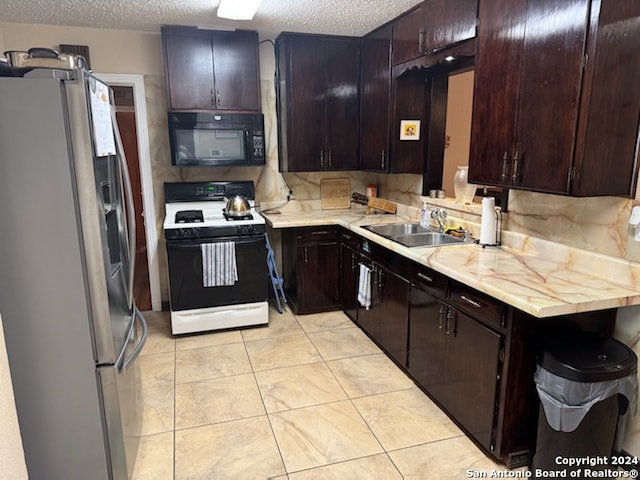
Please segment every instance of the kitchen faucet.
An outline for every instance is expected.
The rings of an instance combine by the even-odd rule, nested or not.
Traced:
[[[433,218],[437,220],[439,227],[439,231],[440,233],[444,233],[446,226],[446,220],[447,214],[445,210],[440,208],[435,208],[431,213],[431,218]]]

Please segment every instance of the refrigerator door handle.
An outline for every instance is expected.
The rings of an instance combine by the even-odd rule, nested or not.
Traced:
[[[115,106],[111,105],[111,112],[113,131],[116,140],[117,150],[120,153],[117,156],[120,162],[125,193],[127,225],[129,244],[129,266],[127,293],[130,308],[134,307],[133,288],[135,264],[136,242],[135,208],[133,198],[133,193],[124,149],[119,131],[116,117]]]
[[[131,365],[135,362],[147,340],[147,325],[144,317],[137,307],[134,307],[135,313],[135,319],[141,324],[142,332],[140,340],[128,358],[125,359],[123,363],[123,369],[125,370]]]

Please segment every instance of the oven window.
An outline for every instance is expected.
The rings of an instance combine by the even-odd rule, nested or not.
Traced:
[[[196,163],[204,166],[208,163],[216,164],[241,161],[245,159],[244,129],[199,129],[174,129],[174,138],[176,149],[174,153],[176,165],[188,165]]]
[[[224,237],[213,239],[172,241],[167,243],[171,308],[173,311],[266,301],[268,297],[268,273],[266,261],[266,246],[264,235],[253,237]],[[204,287],[200,243],[211,243],[215,241],[234,241],[236,250],[236,259],[238,275],[238,281],[232,286]]]

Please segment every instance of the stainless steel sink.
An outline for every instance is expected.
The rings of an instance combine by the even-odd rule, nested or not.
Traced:
[[[431,247],[469,243],[470,240],[467,240],[436,231],[429,227],[422,227],[417,223],[396,223],[394,224],[372,225],[362,226],[367,230],[408,247]]]
[[[395,223],[393,224],[382,224],[362,226],[366,229],[377,234],[388,238],[393,236],[402,235],[407,235],[411,234],[433,232],[433,230],[428,227],[422,227],[417,223]]]
[[[459,244],[464,243],[464,239],[455,237],[449,234],[434,232],[428,233],[418,233],[406,235],[399,235],[389,238],[392,240],[408,247],[418,247],[439,246],[453,244]]]

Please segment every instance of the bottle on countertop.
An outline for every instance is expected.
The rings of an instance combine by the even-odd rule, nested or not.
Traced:
[[[423,227],[428,227],[430,223],[430,214],[428,206],[426,201],[423,201],[423,203],[422,207],[420,211],[420,226]]]

